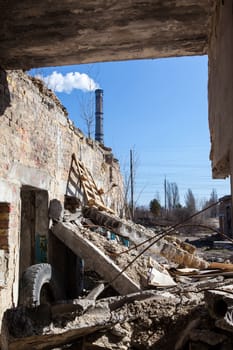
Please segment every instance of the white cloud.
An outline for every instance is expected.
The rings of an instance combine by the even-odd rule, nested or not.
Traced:
[[[61,75],[63,74],[56,72],[58,71],[54,71],[52,74],[47,76],[37,75],[37,77],[44,81],[48,88],[54,91],[61,92],[70,93],[73,91],[72,90],[76,89],[84,91],[94,91],[94,90],[99,88],[99,85],[91,78],[86,74],[85,73],[73,72],[68,73],[65,75]]]

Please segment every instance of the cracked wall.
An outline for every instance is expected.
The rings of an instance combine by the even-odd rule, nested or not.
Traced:
[[[34,190],[47,192],[49,200],[56,198],[63,203],[67,188],[67,184],[72,154],[82,161],[93,175],[98,188],[102,188],[107,193],[102,195],[106,204],[119,214],[123,207],[123,182],[117,160],[113,157],[111,149],[99,143],[85,137],[81,131],[75,127],[68,117],[65,109],[54,95],[39,81],[20,71],[0,71],[0,116],[1,120],[0,139],[0,159],[1,163],[0,174],[0,208],[7,208],[8,212],[0,210],[0,225],[4,226],[0,232],[0,256],[4,267],[0,273],[4,280],[0,281],[0,319],[5,309],[17,304],[18,292],[20,231],[21,219],[21,191],[23,187]],[[113,183],[117,185],[111,188]]]
[[[212,162],[212,170],[214,178],[224,178],[232,173],[230,164],[232,156],[233,146],[232,142],[233,112],[233,44],[232,46],[233,38],[233,4],[232,0],[224,0],[226,1],[216,2],[216,8],[215,15],[213,19],[209,48],[209,79],[208,84],[209,122],[211,142],[211,151],[210,158]]]

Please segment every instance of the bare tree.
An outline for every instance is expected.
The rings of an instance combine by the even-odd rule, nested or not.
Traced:
[[[171,189],[171,185],[167,180],[166,185],[166,199],[168,212],[170,212],[172,208],[172,198]]]
[[[88,138],[92,137],[94,132],[95,112],[95,90],[93,86],[92,85],[93,83],[91,79],[89,81],[88,91],[82,91],[79,96],[78,101],[79,99],[80,115],[83,120],[85,124],[86,129],[85,132],[87,134]],[[90,65],[87,71],[87,75],[92,77],[94,76],[93,80],[97,81],[99,75],[95,72],[93,75],[93,65]]]
[[[175,182],[169,183],[167,180],[166,182],[166,197],[167,207],[169,211],[171,211],[176,208],[179,204],[179,192],[177,184]]]
[[[81,89],[78,93],[78,100],[80,112],[80,115],[84,122],[86,130],[84,131],[90,139],[93,134],[94,129],[93,127],[95,119],[95,87],[99,86],[94,82],[97,81],[98,73],[97,75],[95,66],[95,74],[93,71],[93,65],[90,65],[87,70],[87,84],[85,87],[85,91]],[[42,67],[38,69],[32,69],[29,74],[44,81],[45,84],[48,88],[49,84],[49,80],[46,80],[45,71]],[[53,81],[53,91],[57,91],[56,90],[58,83],[55,85]],[[88,78],[92,75],[95,78]]]
[[[212,189],[209,200],[205,201],[205,202],[202,207],[205,208],[217,202],[218,201],[218,197],[216,189]],[[218,213],[218,207],[216,206],[214,206],[211,208],[206,212],[205,211],[205,216],[208,217],[214,218],[217,217]]]
[[[191,189],[188,189],[188,190],[185,196],[185,205],[188,210],[189,214],[191,215],[195,213],[196,211],[196,200]]]
[[[210,195],[209,205],[216,203],[218,201],[218,197],[216,189],[213,189]],[[213,217],[217,217],[218,213],[218,208],[217,206],[213,206],[210,210],[210,215],[213,219]]]
[[[95,112],[95,96],[94,91],[89,90],[91,91],[83,92],[79,99],[80,113],[80,115],[83,120],[85,124],[86,129],[85,132],[87,134],[88,138],[91,138],[93,134],[94,130]]]
[[[179,192],[177,184],[174,182],[175,183],[171,183],[171,187],[172,201],[172,207],[173,209],[177,207],[179,204]]]

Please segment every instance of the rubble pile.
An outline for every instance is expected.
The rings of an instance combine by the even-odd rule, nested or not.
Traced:
[[[119,296],[96,300],[79,299],[53,305],[42,305],[32,309],[21,307],[7,311],[3,321],[2,344],[2,350],[57,349],[107,349],[111,350],[142,349],[182,350],[189,349],[218,349],[223,350],[232,349],[233,341],[232,337],[233,325],[225,317],[224,312],[228,313],[232,312],[233,300],[225,290],[231,291],[233,287],[233,280],[224,281],[216,280],[195,283],[191,285],[185,285],[173,288],[168,291],[151,290],[124,296]],[[224,310],[218,310],[217,306],[221,303],[226,306]],[[218,287],[224,291],[218,293],[213,290]]]
[[[139,250],[130,250],[116,239],[112,240],[107,239],[105,236],[95,231],[84,229],[81,234],[90,241],[94,243],[96,247],[97,247],[108,256],[122,269],[128,265],[139,253]],[[147,284],[148,274],[150,267],[154,266],[162,272],[164,269],[161,265],[154,260],[150,259],[148,255],[142,255],[130,266],[127,268],[126,273],[128,276],[138,284],[139,284],[142,289],[146,288]]]
[[[156,240],[153,250],[146,251],[144,247],[153,244],[155,232],[116,217],[111,214],[101,212],[94,208],[84,209],[84,218],[80,209],[70,215],[64,214],[65,221],[55,219],[51,230],[56,237],[83,259],[88,269],[96,272],[100,277],[95,288],[85,296],[72,300],[61,301],[54,304],[45,304],[33,308],[22,306],[7,311],[4,315],[1,342],[2,350],[57,349],[74,349],[93,350],[97,349],[120,350],[134,349],[183,350],[205,350],[209,349],[229,350],[233,348],[233,283],[232,264],[216,264],[208,262],[198,256],[195,247],[169,235],[161,235],[159,229],[156,233],[162,239]],[[109,297],[101,297],[102,293],[110,284],[115,292]],[[146,245],[140,244],[147,239]]]
[[[107,255],[118,265],[123,269],[128,265],[126,273],[144,289],[148,284],[148,275],[153,267],[158,271],[167,274],[165,266],[174,266],[179,265],[196,268],[207,268],[209,263],[197,255],[195,247],[190,244],[183,242],[176,237],[170,235],[178,232],[169,228],[164,229],[168,232],[168,235],[160,236],[165,231],[158,228],[153,230],[145,228],[145,227],[126,220],[117,218],[112,214],[101,212],[94,208],[84,208],[84,215],[88,217],[89,226],[95,229],[82,231],[84,236],[91,241]],[[129,250],[121,244],[126,238],[130,247]],[[108,240],[110,231],[114,232],[115,240]],[[144,254],[140,256],[140,252],[145,249],[146,250]],[[153,245],[153,240],[158,241]],[[132,260],[135,260],[132,265],[130,265]],[[136,261],[135,256],[139,256]],[[94,222],[90,221],[91,218]],[[148,255],[150,258],[148,261]]]

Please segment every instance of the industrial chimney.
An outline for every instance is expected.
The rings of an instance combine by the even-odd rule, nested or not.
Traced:
[[[101,142],[99,143],[103,143],[103,103],[103,90],[101,89],[97,89],[96,91],[95,89],[96,105],[96,110],[95,114],[96,118],[95,129],[95,140]]]

